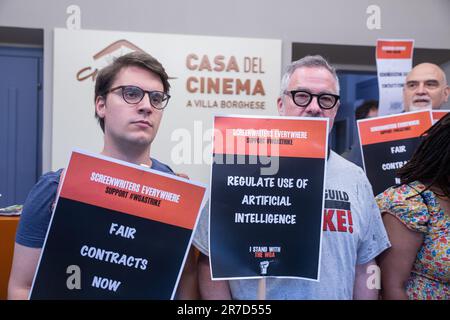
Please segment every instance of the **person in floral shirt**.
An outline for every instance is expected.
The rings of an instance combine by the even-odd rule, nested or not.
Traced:
[[[382,299],[446,300],[450,300],[450,112],[426,132],[421,143],[415,152],[411,160],[402,168],[398,172],[402,184],[388,189],[376,197],[392,247],[380,255],[378,262],[381,269],[382,283]]]

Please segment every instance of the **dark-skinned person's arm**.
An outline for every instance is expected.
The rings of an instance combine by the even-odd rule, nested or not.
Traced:
[[[380,255],[377,260],[381,270],[382,292],[382,299],[391,300],[404,300],[408,299],[405,287],[409,277],[418,252],[423,242],[423,234],[409,229],[398,219],[394,216],[387,213],[383,213],[383,221],[390,241],[392,246]]]

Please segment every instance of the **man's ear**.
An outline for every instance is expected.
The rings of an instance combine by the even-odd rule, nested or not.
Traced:
[[[98,117],[102,119],[105,117],[106,109],[106,102],[105,97],[102,96],[98,96],[96,99],[95,104],[96,113]]]
[[[277,102],[277,106],[279,115],[282,115],[280,116],[284,115],[284,111],[282,98],[280,97],[278,97]]]

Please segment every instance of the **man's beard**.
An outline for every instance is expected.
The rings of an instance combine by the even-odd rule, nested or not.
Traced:
[[[413,104],[412,103],[409,107],[409,111],[419,111],[428,110],[432,110],[432,102],[430,101],[427,105],[423,106],[416,106]]]

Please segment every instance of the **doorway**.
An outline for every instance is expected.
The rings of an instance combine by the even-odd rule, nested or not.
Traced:
[[[43,49],[39,48],[0,46],[0,169],[0,208],[16,204],[23,204],[30,190],[41,174],[42,150],[42,66]]]

